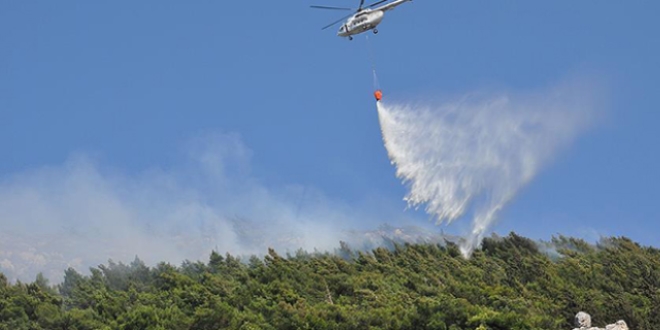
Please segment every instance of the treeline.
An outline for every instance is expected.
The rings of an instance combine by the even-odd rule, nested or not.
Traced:
[[[14,330],[31,329],[123,329],[127,330],[162,329],[431,329],[573,329],[573,316],[581,309],[590,313],[595,324],[602,326],[623,318],[632,330],[657,329],[660,325],[660,250],[641,246],[625,238],[613,238],[595,246],[576,239],[559,237],[545,247],[512,233],[504,238],[486,239],[470,260],[464,259],[455,245],[397,245],[391,250],[380,248],[367,253],[353,251],[344,245],[337,253],[312,255],[302,252],[284,258],[271,249],[265,259],[255,257],[245,260],[213,252],[208,262],[185,262],[178,267],[165,263],[150,268],[138,259],[129,264],[111,262],[91,269],[88,276],[71,269],[66,270],[63,283],[52,287],[41,275],[32,283],[10,283],[0,273],[0,329]]]

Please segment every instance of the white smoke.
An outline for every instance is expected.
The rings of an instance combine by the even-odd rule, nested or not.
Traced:
[[[184,260],[206,260],[211,250],[239,255],[264,254],[270,246],[281,252],[293,252],[300,248],[308,251],[333,249],[338,246],[348,224],[375,220],[368,215],[355,210],[344,203],[327,197],[316,189],[297,185],[270,187],[260,182],[250,172],[251,152],[235,134],[208,134],[194,140],[185,148],[189,154],[187,164],[170,169],[152,168],[138,174],[128,174],[108,169],[86,156],[72,156],[65,164],[26,171],[0,178],[0,270],[13,280],[31,281],[39,271],[54,281],[58,281],[68,266],[84,272],[88,268],[111,260],[130,263],[136,255],[149,264],[165,261],[177,264]]]
[[[471,232],[461,249],[466,257],[478,246],[500,210],[561,150],[592,123],[595,107],[592,88],[583,83],[571,82],[550,89],[528,94],[496,93],[472,93],[453,101],[435,104],[389,104],[379,103],[378,110],[383,137],[390,159],[396,167],[396,174],[410,189],[405,199],[412,208],[424,205],[427,212],[435,217],[438,224],[444,222],[449,223],[469,213],[473,219]]]

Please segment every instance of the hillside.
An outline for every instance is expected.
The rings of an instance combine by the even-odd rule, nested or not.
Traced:
[[[309,254],[302,252],[292,256],[281,256],[271,249],[264,259],[254,257],[242,261],[230,255],[211,254],[208,262],[185,262],[179,267],[164,263],[148,268],[139,258],[129,264],[111,262],[89,270],[91,275],[83,275],[72,269],[66,270],[63,284],[52,287],[42,275],[32,283],[10,283],[0,274],[0,329],[355,329],[572,329],[574,314],[581,310],[589,312],[595,324],[604,324],[624,318],[631,329],[655,329],[660,322],[660,249],[642,246],[625,238],[610,238],[594,246],[577,239],[559,237],[546,244],[539,244],[513,233],[504,238],[487,238],[469,261],[464,259],[454,244],[397,245],[391,250],[379,248],[369,253],[355,252],[345,245],[333,254]]]

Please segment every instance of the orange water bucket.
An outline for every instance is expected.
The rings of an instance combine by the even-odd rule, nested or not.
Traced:
[[[383,95],[381,90],[379,89],[374,92],[374,96],[377,101],[380,101],[381,100]]]

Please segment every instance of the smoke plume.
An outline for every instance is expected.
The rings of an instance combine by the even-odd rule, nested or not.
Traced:
[[[523,186],[531,181],[543,166],[547,165],[558,152],[567,146],[593,122],[594,114],[593,89],[587,84],[572,82],[549,89],[527,94],[503,93],[472,93],[446,102],[409,104],[385,103],[379,102],[378,111],[384,142],[392,163],[396,168],[396,175],[410,188],[405,198],[410,207],[422,207],[440,223],[449,223],[465,216],[472,217],[472,228],[461,248],[465,256],[469,256],[480,243],[484,235],[495,220],[499,211],[510,201]]]
[[[130,262],[137,256],[150,265],[163,261],[177,264],[184,260],[206,260],[211,250],[242,256],[264,254],[270,246],[281,252],[294,252],[298,249],[327,251],[337,247],[350,223],[374,220],[344,203],[327,197],[313,187],[296,185],[270,187],[260,182],[250,172],[251,152],[235,134],[208,134],[194,139],[185,148],[187,162],[170,169],[152,168],[137,174],[127,174],[119,170],[108,169],[89,157],[80,155],[70,157],[65,164],[35,169],[0,178],[0,270],[13,280],[31,281],[39,271],[54,281],[58,281],[68,266],[81,271],[108,261]]]

